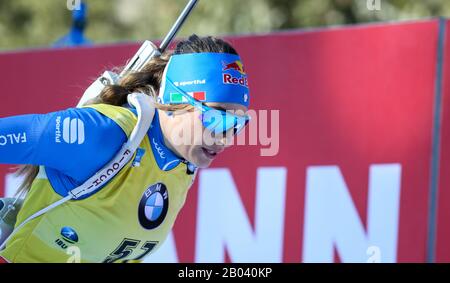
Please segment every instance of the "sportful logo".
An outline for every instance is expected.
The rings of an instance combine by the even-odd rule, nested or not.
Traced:
[[[67,143],[72,144],[74,143],[83,144],[85,140],[85,136],[84,123],[79,119],[75,119],[65,118],[63,121],[63,140]]]
[[[198,80],[187,81],[179,82],[174,82],[174,85],[178,87],[180,86],[195,85],[202,85],[206,84],[206,79],[200,80],[196,79]]]

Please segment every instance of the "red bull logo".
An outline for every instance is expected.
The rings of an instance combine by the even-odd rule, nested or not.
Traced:
[[[229,74],[223,74],[223,83],[226,84],[240,85],[246,87],[248,87],[248,81],[247,77],[243,77],[239,78],[233,76]]]
[[[239,60],[227,64],[223,62],[223,71],[232,70],[234,70],[238,72],[242,75],[246,75],[246,74],[243,63]]]
[[[231,63],[225,64],[227,63],[222,62],[223,66],[223,71],[233,70],[238,72],[242,75],[240,77],[236,77],[228,73],[224,73],[223,76],[223,83],[225,84],[229,84],[240,85],[246,87],[248,87],[248,82],[243,64],[240,60],[238,60]]]

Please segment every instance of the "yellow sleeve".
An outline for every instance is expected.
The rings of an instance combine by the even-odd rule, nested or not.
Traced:
[[[83,108],[90,108],[94,109],[116,122],[122,129],[129,138],[133,129],[137,122],[137,118],[133,112],[128,109],[124,107],[105,104],[95,104],[91,105],[83,106]]]

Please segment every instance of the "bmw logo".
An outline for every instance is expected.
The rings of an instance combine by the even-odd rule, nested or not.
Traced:
[[[69,243],[73,244],[78,242],[78,236],[74,229],[73,229],[70,227],[63,227],[61,230],[61,235],[65,241],[69,242]]]
[[[161,183],[157,183],[149,187],[144,193],[140,201],[138,211],[138,215],[139,221],[142,227],[146,229],[153,229],[159,226],[164,220],[166,216],[168,210],[169,202],[168,193],[167,189],[165,185]]]

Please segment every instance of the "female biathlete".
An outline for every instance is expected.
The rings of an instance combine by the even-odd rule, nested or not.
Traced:
[[[41,115],[24,115],[0,119],[0,136],[4,137],[0,151],[0,164],[24,164],[20,172],[26,176],[22,189],[27,192],[17,217],[6,216],[3,220],[17,227],[31,215],[67,196],[71,190],[82,184],[113,158],[129,137],[137,120],[136,109],[127,104],[127,96],[132,93],[144,93],[154,98],[156,110],[149,129],[132,158],[114,177],[99,189],[79,199],[69,201],[26,223],[5,242],[6,246],[0,253],[0,259],[4,262],[66,262],[73,254],[69,252],[74,246],[78,249],[81,262],[114,262],[141,261],[144,257],[157,249],[168,235],[181,208],[198,169],[208,167],[216,156],[229,146],[234,136],[247,125],[249,118],[245,113],[249,104],[249,92],[246,74],[239,56],[231,45],[220,39],[192,35],[186,40],[180,42],[173,52],[166,52],[154,58],[140,71],[127,74],[115,85],[107,86],[98,97],[85,106]],[[0,203],[0,214],[6,210],[11,199],[2,199]]]

